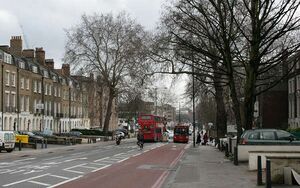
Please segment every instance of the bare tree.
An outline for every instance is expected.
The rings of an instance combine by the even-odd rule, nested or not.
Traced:
[[[108,96],[106,112],[103,128],[104,132],[108,132],[110,117],[111,119],[113,101],[125,86],[131,85],[127,83],[134,80],[138,80],[139,76],[143,75],[143,68],[142,64],[145,60],[144,42],[148,37],[142,26],[134,21],[124,12],[114,17],[112,14],[95,14],[91,16],[83,15],[80,23],[67,31],[68,40],[66,46],[66,53],[65,57],[66,61],[73,65],[78,69],[81,69],[87,72],[92,72],[99,76],[102,81],[101,82],[108,90]]]
[[[299,28],[299,18],[296,14],[300,3],[298,0],[229,0],[180,0],[167,10],[167,18],[163,23],[167,31],[167,37],[164,38],[169,41],[168,50],[172,51],[184,61],[170,61],[175,56],[162,56],[161,58],[167,66],[172,68],[171,72],[176,73],[187,73],[191,74],[191,69],[183,69],[183,65],[194,66],[198,73],[205,77],[204,81],[213,81],[218,77],[218,83],[229,87],[239,135],[241,134],[242,127],[250,129],[252,125],[255,97],[273,87],[283,79],[288,77],[294,65],[288,66],[286,61],[287,56],[295,54],[299,49],[300,45],[299,41],[292,37]],[[239,102],[243,99],[243,105]],[[281,74],[277,73],[281,70]]]

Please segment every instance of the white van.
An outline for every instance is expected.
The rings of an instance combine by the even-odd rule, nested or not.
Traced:
[[[8,152],[12,152],[14,150],[15,146],[15,141],[16,141],[14,132],[12,131],[0,131],[0,153],[1,151],[2,150],[6,150]]]

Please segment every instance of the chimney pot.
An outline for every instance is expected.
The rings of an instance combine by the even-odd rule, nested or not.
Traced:
[[[34,56],[34,49],[24,49],[22,53],[23,57],[28,58],[32,58],[33,60]]]
[[[46,59],[45,62],[46,66],[51,69],[54,70],[54,60],[52,59]]]
[[[45,66],[45,52],[42,47],[40,48],[36,48],[35,55],[35,57],[38,63],[41,65]]]
[[[12,36],[10,42],[10,53],[13,55],[20,57],[22,56],[22,40],[21,36]]]

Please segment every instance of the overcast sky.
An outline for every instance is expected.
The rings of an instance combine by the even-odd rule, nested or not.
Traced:
[[[162,5],[167,0],[7,0],[1,1],[0,12],[0,45],[9,43],[11,36],[22,35],[23,39],[23,48],[27,48],[43,47],[46,52],[46,58],[53,58],[56,64],[55,67],[60,69],[64,52],[64,46],[66,38],[64,29],[68,29],[80,22],[81,15],[85,13],[89,15],[95,12],[100,13],[107,13],[111,12],[115,14],[124,10],[130,14],[132,18],[149,30],[154,29],[159,19],[162,9]],[[24,41],[23,33],[26,36]]]

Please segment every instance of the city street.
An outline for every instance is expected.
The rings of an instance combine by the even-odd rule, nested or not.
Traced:
[[[184,153],[185,144],[157,143],[146,143],[143,151],[136,147],[136,139],[130,139],[122,142],[118,147],[114,142],[92,144],[88,145],[82,145],[70,146],[44,150],[43,152],[39,153],[34,150],[28,154],[16,155],[22,152],[5,153],[1,153],[2,157],[0,164],[0,181],[2,187],[20,187],[24,188],[41,187],[99,187],[100,182],[102,187],[156,187],[161,186],[168,174],[170,169],[175,165]],[[13,155],[11,159],[6,156]]]

